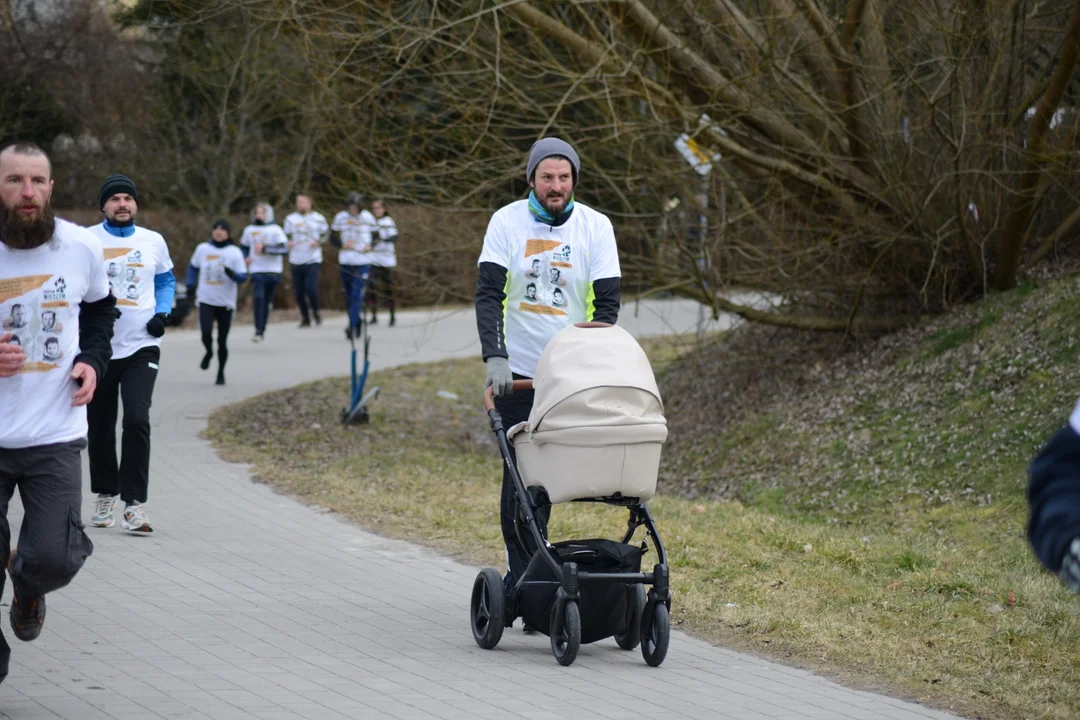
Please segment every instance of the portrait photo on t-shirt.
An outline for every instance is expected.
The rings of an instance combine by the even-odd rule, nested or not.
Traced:
[[[541,260],[537,258],[532,260],[531,264],[531,268],[526,271],[525,277],[529,279],[539,279],[541,271]]]
[[[42,356],[43,360],[48,361],[56,361],[61,359],[63,353],[60,348],[59,339],[53,335],[44,340],[44,348]]]
[[[11,306],[8,316],[3,319],[2,324],[3,329],[7,330],[18,329],[27,327],[28,319],[28,314],[25,306],[19,302]]]
[[[530,283],[526,288],[524,298],[525,301],[535,303],[537,300],[537,287],[535,283]]]
[[[552,300],[552,306],[557,308],[566,307],[566,300],[565,295],[561,289],[557,288],[553,291]]]
[[[46,310],[41,312],[41,331],[48,333],[58,333],[62,332],[63,327],[62,323],[58,322],[56,312],[53,310]]]
[[[562,271],[558,268],[553,267],[549,269],[549,280],[550,284],[558,286],[565,286],[567,282],[563,275]]]

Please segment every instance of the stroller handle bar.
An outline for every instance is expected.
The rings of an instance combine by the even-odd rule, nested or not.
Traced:
[[[490,386],[486,388],[484,396],[484,405],[485,411],[489,413],[495,409],[493,387]],[[520,391],[531,390],[533,387],[533,380],[513,380],[513,391]]]
[[[485,411],[489,413],[495,409],[493,389],[491,386],[485,389],[484,400],[484,405]],[[533,380],[513,380],[513,391],[530,390],[533,388]],[[597,322],[586,322],[576,323],[574,327],[583,328],[604,328],[613,327],[611,323]]]

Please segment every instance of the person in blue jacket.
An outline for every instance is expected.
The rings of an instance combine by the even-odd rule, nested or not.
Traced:
[[[1057,575],[1066,586],[1075,592],[1080,592],[1080,403],[1074,409],[1067,424],[1057,432],[1041,450],[1030,465],[1028,495],[1030,514],[1027,530],[1028,537],[1037,558],[1046,569]]]

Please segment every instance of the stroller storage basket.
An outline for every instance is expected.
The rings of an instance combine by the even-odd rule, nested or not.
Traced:
[[[581,585],[579,605],[581,618],[581,643],[586,644],[607,638],[625,630],[624,626],[627,613],[627,585],[620,583],[589,583]],[[635,573],[641,570],[642,548],[606,539],[564,541],[553,544],[559,563],[576,562],[582,570],[600,573]],[[560,582],[540,553],[534,555],[518,588],[517,607],[525,623],[546,635],[550,634],[551,611]]]

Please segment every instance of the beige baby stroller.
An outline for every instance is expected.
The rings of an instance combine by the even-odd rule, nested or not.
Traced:
[[[598,323],[583,323],[559,332],[545,348],[532,381],[514,381],[515,390],[536,389],[534,404],[528,421],[506,429],[494,405],[490,387],[485,396],[485,406],[502,455],[516,486],[520,511],[515,524],[520,540],[534,552],[527,569],[514,588],[507,592],[501,575],[494,569],[484,569],[474,583],[471,614],[474,638],[481,647],[493,649],[516,618],[550,637],[552,652],[561,665],[571,665],[581,644],[614,637],[619,646],[630,651],[640,644],[647,664],[657,667],[665,658],[669,641],[670,593],[666,553],[646,503],[655,493],[662,445],[668,436],[662,403],[649,360],[634,338],[620,327]],[[628,530],[621,542],[604,539],[574,540],[550,544],[534,518],[538,506],[570,502],[597,502],[629,508]],[[651,573],[641,571],[641,560],[649,544],[630,545],[636,530],[643,526],[656,547],[657,559]]]

